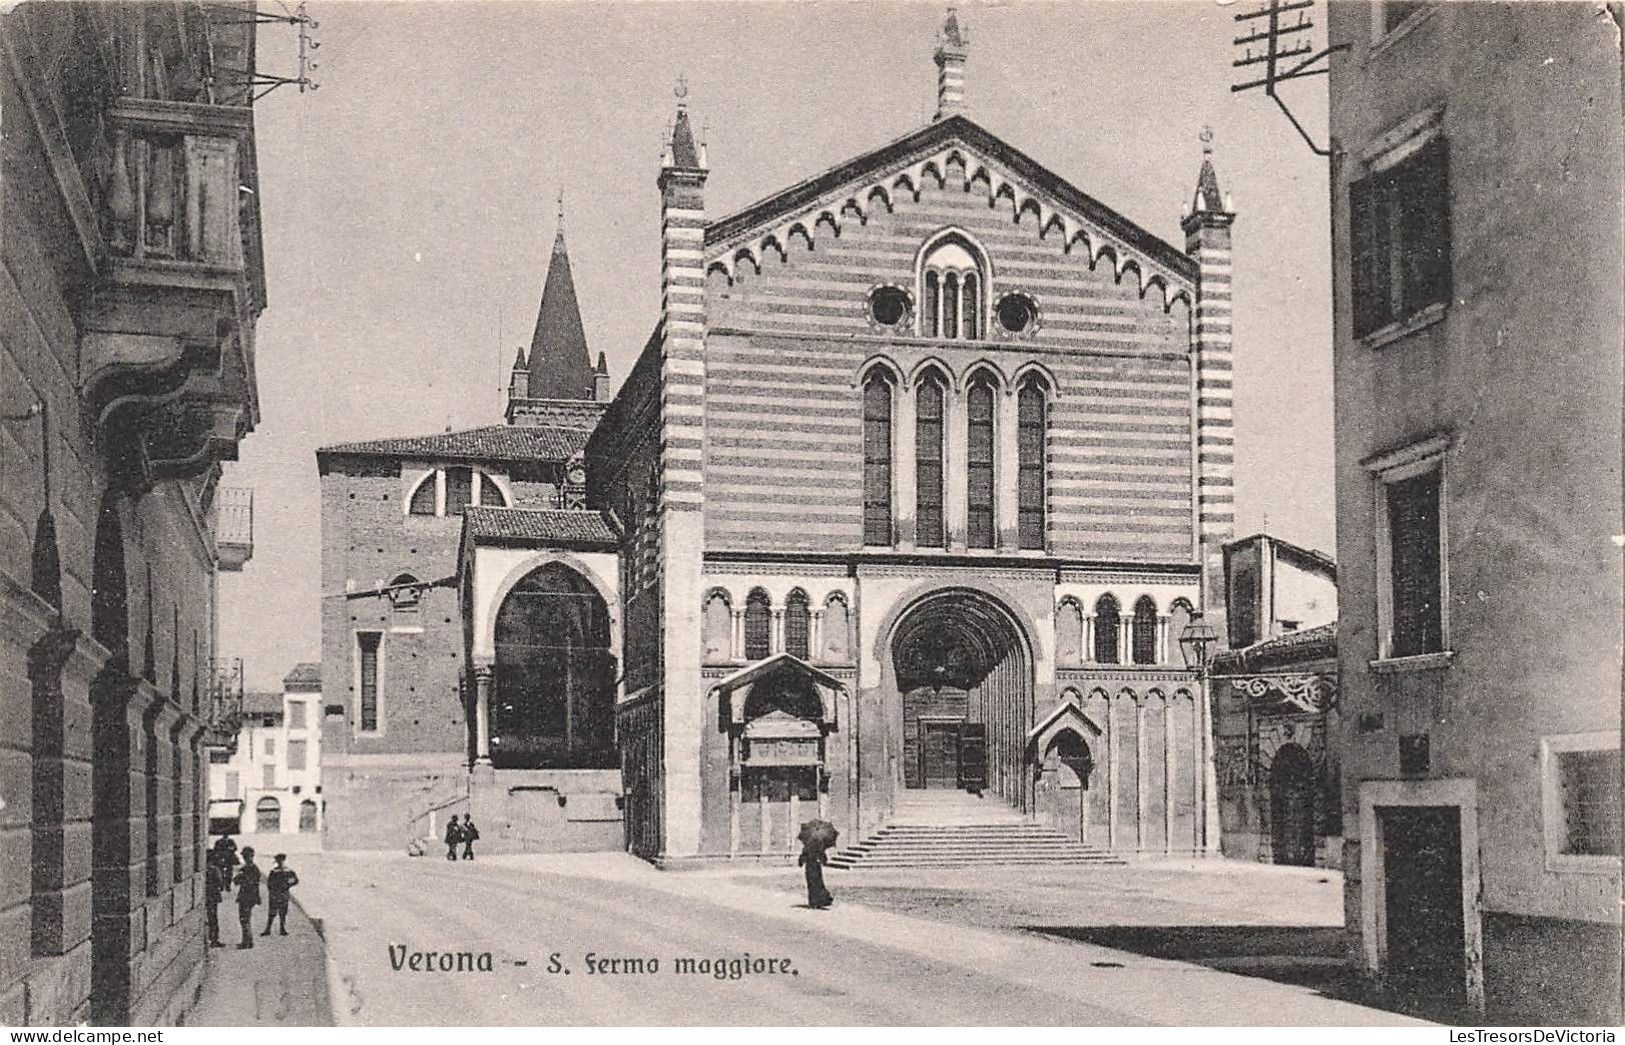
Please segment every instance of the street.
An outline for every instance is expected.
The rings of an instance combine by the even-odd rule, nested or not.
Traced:
[[[831,875],[838,903],[828,912],[806,909],[794,868],[661,872],[621,854],[503,857],[456,863],[398,854],[326,854],[303,858],[297,898],[327,939],[338,1022],[369,1025],[1001,1025],[1287,1025],[1398,1025],[1411,1020],[1331,999],[1306,988],[1036,933],[948,921],[838,898],[874,890],[883,876]],[[1154,892],[1181,887],[1221,894],[1196,918],[1186,904],[1179,921],[1210,920],[1236,895],[1270,883],[1314,897],[1327,880],[1251,873],[1251,878],[1198,871],[1161,875]],[[1074,872],[1068,895],[1100,898],[1127,880],[1133,869]],[[1129,890],[1127,908],[1159,910],[1144,890]],[[1308,901],[1296,898],[1283,909],[1303,911]],[[1070,910],[1060,922],[1080,921]]]

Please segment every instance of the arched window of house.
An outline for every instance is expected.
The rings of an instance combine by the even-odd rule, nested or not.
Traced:
[[[1150,596],[1141,596],[1135,603],[1132,628],[1132,661],[1136,664],[1154,664],[1157,659],[1157,632],[1158,618],[1156,604]]]
[[[864,545],[889,546],[892,542],[892,423],[893,393],[892,382],[885,371],[877,367],[867,378],[864,388]]]
[[[423,590],[417,578],[409,573],[403,573],[394,577],[389,583],[387,593],[392,609],[391,624],[395,627],[415,627],[418,623],[419,609]]]
[[[809,659],[810,621],[809,599],[804,592],[798,589],[791,592],[786,601],[784,613],[784,635],[785,651],[804,660]]]
[[[1023,381],[1018,393],[1018,472],[1017,483],[1019,547],[1023,549],[1042,549],[1046,547],[1047,390],[1042,380],[1034,374]]]
[[[265,796],[258,800],[256,807],[256,833],[280,833],[280,803],[275,797]]]
[[[419,483],[410,497],[409,506],[409,514],[421,516],[433,516],[437,514],[438,472],[431,471]]]
[[[1119,664],[1119,606],[1117,601],[1111,594],[1105,594],[1096,601],[1094,612],[1094,661],[1103,664]]]
[[[727,594],[719,590],[711,593],[705,602],[702,628],[704,661],[708,663],[724,663],[733,659],[732,644],[732,613]]]
[[[924,251],[921,262],[921,301],[920,334],[949,340],[974,339],[983,336],[984,299],[987,283],[980,252],[968,239],[956,232],[946,232]]]
[[[748,595],[744,618],[745,658],[752,661],[764,659],[769,655],[771,647],[771,611],[769,598],[765,591],[757,587]]]
[[[300,803],[299,818],[299,833],[312,833],[317,830],[318,822],[318,812],[317,805],[314,800],[306,799]]]
[[[990,377],[984,372],[973,378],[967,394],[967,546],[973,548],[994,548],[996,540],[995,517],[995,387]]]
[[[929,371],[921,379],[916,389],[916,540],[919,547],[945,547],[944,493],[945,419],[946,389],[939,374]]]

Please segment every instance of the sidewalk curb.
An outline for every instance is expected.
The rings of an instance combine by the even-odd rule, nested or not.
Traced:
[[[350,991],[342,979],[333,960],[332,951],[326,936],[324,922],[321,918],[313,917],[298,898],[291,898],[293,902],[311,923],[322,943],[322,950],[329,995],[329,1008],[333,1027],[351,1027],[357,1025],[351,1018],[348,1005]]]

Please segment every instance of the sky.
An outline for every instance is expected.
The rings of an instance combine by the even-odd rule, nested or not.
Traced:
[[[530,340],[563,191],[569,251],[590,352],[603,351],[617,386],[653,327],[659,307],[659,154],[675,112],[674,83],[685,77],[691,117],[708,144],[707,214],[716,219],[929,122],[936,103],[935,37],[946,7],[938,3],[576,3],[533,0],[385,3],[372,0],[311,0],[319,90],[277,89],[255,105],[269,303],[256,332],[261,418],[223,482],[255,490],[255,553],[241,573],[220,576],[220,655],[242,657],[250,689],[274,689],[297,661],[320,660],[320,520],[315,448],[331,443],[499,423],[514,350]],[[1231,94],[1235,6],[1181,0],[1018,3],[959,7],[970,36],[965,95],[969,117],[1099,200],[1180,247],[1180,206],[1191,198],[1202,157],[1199,130],[1211,125],[1220,186],[1233,197],[1237,536],[1263,530],[1326,552],[1334,548],[1328,170],[1262,93]],[[261,70],[292,76],[298,43],[291,27],[265,26],[257,44]],[[1294,111],[1323,143],[1327,108],[1320,78],[1283,90]]]

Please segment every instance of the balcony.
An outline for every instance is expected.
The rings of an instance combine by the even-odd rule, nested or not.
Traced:
[[[215,501],[216,513],[215,538],[218,568],[230,572],[240,571],[253,554],[253,490],[246,488],[225,488],[218,491]]]
[[[139,481],[197,476],[221,460],[235,460],[237,444],[257,419],[252,342],[254,323],[263,304],[258,250],[258,212],[252,188],[253,125],[251,109],[205,103],[119,97],[108,104],[109,149],[98,189],[100,230],[107,254],[82,314],[83,397],[108,445],[122,448],[118,463]]]
[[[205,717],[205,727],[202,742],[205,747],[222,750],[229,756],[236,753],[242,721],[244,689],[242,662],[240,658],[224,658],[215,660],[210,676],[206,707],[202,709]]]

